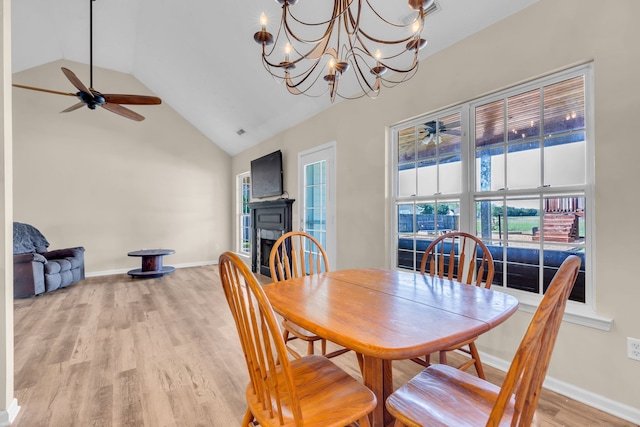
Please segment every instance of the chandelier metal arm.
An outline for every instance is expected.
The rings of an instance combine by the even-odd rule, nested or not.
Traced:
[[[410,25],[394,23],[375,9],[370,0],[334,0],[332,15],[330,19],[315,23],[308,23],[294,15],[291,8],[298,1],[288,0],[277,0],[282,6],[280,24],[275,38],[266,30],[267,20],[265,14],[261,19],[262,30],[254,34],[254,40],[262,45],[262,62],[268,73],[275,79],[285,84],[289,92],[296,95],[321,96],[315,88],[324,80],[326,84],[322,93],[329,92],[331,102],[337,96],[343,99],[356,99],[364,96],[377,97],[382,86],[390,87],[414,77],[418,67],[418,52],[427,42],[419,36],[423,29],[426,7],[432,5],[434,0],[406,0],[417,13],[416,19]],[[384,39],[365,30],[361,25],[372,19],[397,29],[407,28],[411,25],[417,26],[411,35],[395,34],[401,38]],[[340,92],[340,80],[348,77],[349,82],[341,85],[349,90],[359,86],[360,93],[347,96]],[[310,27],[324,27],[319,37],[311,32],[305,33],[298,25]],[[279,49],[284,49],[284,60],[277,59]],[[412,57],[410,63],[405,67],[402,59]],[[382,76],[388,71],[393,71],[393,76]],[[328,68],[328,73],[322,72],[325,64]],[[379,50],[386,50],[384,57]]]

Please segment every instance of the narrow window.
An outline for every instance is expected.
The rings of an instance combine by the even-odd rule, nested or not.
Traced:
[[[250,244],[251,222],[250,211],[249,206],[251,190],[250,172],[246,172],[237,176],[237,201],[238,223],[238,238],[237,242],[238,246],[238,252],[250,255]]]

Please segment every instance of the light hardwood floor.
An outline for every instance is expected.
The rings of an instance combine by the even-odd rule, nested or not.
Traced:
[[[244,389],[248,378],[235,327],[222,291],[216,265],[181,269],[162,278],[135,280],[123,274],[89,279],[65,289],[33,298],[15,301],[15,395],[22,408],[13,425],[20,427],[50,426],[55,427],[77,426],[218,427],[239,426],[245,411]],[[539,404],[537,426],[630,426],[634,425],[545,390]],[[394,383],[398,386],[420,371],[420,366],[408,361],[394,362]],[[354,376],[360,378],[354,354],[348,353],[333,360]],[[503,376],[502,372],[486,367],[488,378],[499,384]]]

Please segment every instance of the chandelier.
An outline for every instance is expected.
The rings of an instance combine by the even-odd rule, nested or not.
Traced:
[[[262,46],[262,61],[265,68],[276,80],[285,84],[290,94],[320,97],[328,92],[332,103],[336,96],[346,99],[353,99],[368,96],[375,99],[382,86],[391,87],[408,80],[418,71],[418,52],[428,43],[421,35],[427,13],[435,9],[434,0],[408,0],[407,16],[392,18],[388,16],[403,13],[397,8],[398,0],[358,0],[334,0],[332,8],[330,2],[318,0],[306,1],[295,7],[299,0],[276,0],[282,7],[279,26],[275,36],[267,30],[268,18],[263,12],[260,18],[261,30],[254,34],[254,40]]]

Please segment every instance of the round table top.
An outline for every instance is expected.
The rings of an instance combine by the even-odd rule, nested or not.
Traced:
[[[158,256],[174,254],[175,252],[174,250],[170,249],[144,249],[146,250],[141,250],[133,251],[128,253],[128,256],[138,256],[142,257],[147,256]]]

